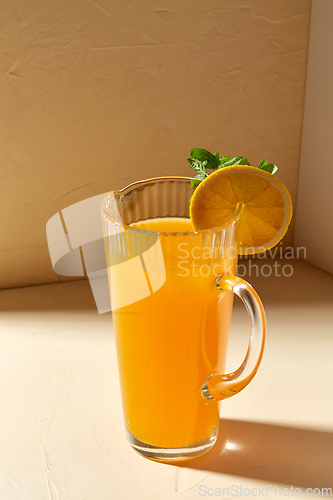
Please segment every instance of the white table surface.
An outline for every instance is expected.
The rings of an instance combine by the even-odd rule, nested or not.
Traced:
[[[274,485],[281,490],[281,496],[291,496],[297,487],[305,497],[307,488],[333,488],[333,362],[333,276],[300,261],[292,261],[294,271],[292,277],[248,278],[261,296],[266,310],[268,325],[267,345],[261,367],[253,382],[240,394],[221,404],[220,436],[227,434],[227,449],[223,448],[221,438],[210,452],[201,458],[178,465],[169,465],[146,460],[135,453],[125,441],[111,314],[98,315],[88,281],[81,281],[0,291],[0,500],[33,500],[190,499],[203,498],[233,498],[237,496],[279,498],[279,490],[267,492],[266,485]],[[248,334],[248,318],[242,305],[236,303],[233,316],[229,368],[236,367],[243,356]]]

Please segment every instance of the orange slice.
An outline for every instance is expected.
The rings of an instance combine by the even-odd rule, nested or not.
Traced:
[[[237,217],[237,231],[236,236],[239,254],[246,255],[262,252],[276,245],[282,238],[286,232],[292,216],[292,205],[290,196],[288,191],[282,182],[269,173],[256,167],[248,166],[234,165],[217,170],[208,176],[196,189],[192,197],[190,207],[190,216],[194,230],[213,229],[224,225]]]

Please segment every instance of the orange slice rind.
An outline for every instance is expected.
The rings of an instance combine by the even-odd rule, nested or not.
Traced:
[[[233,165],[215,171],[199,184],[192,197],[190,207],[190,216],[194,230],[206,230],[221,227],[229,223],[236,218],[237,222],[236,237],[239,255],[247,255],[264,252],[277,244],[284,236],[288,228],[292,214],[292,205],[290,196],[288,191],[282,182],[271,174],[256,167],[240,165]]]

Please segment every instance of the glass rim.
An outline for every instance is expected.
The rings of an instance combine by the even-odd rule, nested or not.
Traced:
[[[135,186],[155,181],[162,182],[166,180],[178,180],[191,181],[192,177],[182,176],[159,176],[133,182],[121,189],[111,191],[104,196],[100,205],[101,211],[103,217],[117,226],[124,228],[124,229],[151,235],[180,236],[216,234],[223,230],[230,228],[235,225],[239,218],[240,209],[232,219],[221,226],[207,229],[179,232],[156,231],[149,229],[144,229],[125,224],[121,224],[110,217],[105,207],[106,202],[109,197],[120,194]],[[152,218],[150,217],[146,219],[140,219],[142,222],[153,219],[153,220],[166,218],[164,217],[156,217]],[[167,216],[170,217],[178,217],[176,216]],[[189,216],[187,220],[190,220]]]

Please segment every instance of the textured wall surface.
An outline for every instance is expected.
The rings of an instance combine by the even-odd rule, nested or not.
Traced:
[[[333,225],[331,208],[333,189],[333,173],[331,162],[327,160],[331,157],[332,143],[333,121],[333,33],[332,29],[333,15],[333,2],[329,0],[314,0],[312,8],[306,94],[305,104],[299,181],[297,203],[297,214],[294,243],[298,247],[306,247],[307,260],[322,269],[333,274]]]
[[[91,196],[124,186],[133,181],[157,175],[192,175],[185,159],[190,147],[201,147],[229,155],[245,154],[253,164],[265,158],[279,166],[278,176],[287,186],[295,202],[297,186],[311,4],[310,0],[206,1],[148,0],[136,1],[82,0],[43,2],[36,0],[2,0],[0,22],[0,157],[1,180],[0,219],[1,232],[0,255],[0,288],[11,287],[64,280],[53,272],[46,243],[45,226],[48,219],[62,208]],[[292,240],[292,227],[286,238],[286,244]]]

